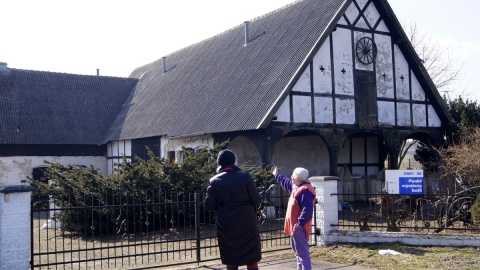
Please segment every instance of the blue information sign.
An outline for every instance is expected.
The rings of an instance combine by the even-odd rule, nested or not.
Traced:
[[[386,170],[385,172],[387,193],[392,194],[418,195],[421,195],[423,194],[423,185],[424,181],[423,170]]]
[[[423,177],[417,177],[419,178],[411,177],[400,177],[399,180],[399,192],[400,190],[399,194],[419,195],[423,194]]]

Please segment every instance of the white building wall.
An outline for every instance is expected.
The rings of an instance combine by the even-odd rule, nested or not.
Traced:
[[[336,98],[336,123],[339,124],[354,124],[355,122],[355,100],[352,98]]]
[[[398,114],[397,121],[398,121],[397,124],[401,126],[410,126],[411,124],[411,114],[410,103],[397,102],[397,116]]]
[[[393,102],[383,101],[379,101],[377,102],[378,110],[378,121],[380,125],[395,125],[395,103]]]
[[[333,102],[331,97],[314,97],[315,107],[314,105],[315,111],[315,123],[333,123],[334,110],[333,106]]]
[[[378,25],[376,34],[372,34],[370,28],[379,23],[380,15],[372,2],[363,0],[355,2],[360,6],[364,6],[366,10],[355,26],[364,30],[354,30],[338,27],[324,42],[312,60],[312,67],[308,66],[293,87],[294,94],[291,101],[289,96],[283,103],[276,113],[278,122],[290,122],[293,112],[293,123],[308,123],[331,124],[356,124],[356,111],[354,81],[354,70],[369,71],[375,71],[376,83],[378,117],[379,124],[383,125],[414,126],[425,127],[427,123],[427,107],[428,105],[428,126],[433,127],[439,126],[441,122],[437,114],[431,105],[417,103],[426,101],[426,94],[397,44],[393,44],[389,29],[382,20]],[[360,62],[354,54],[357,41],[364,37],[372,38],[375,42],[377,50],[377,55],[374,63],[366,65]],[[357,20],[359,12],[353,2],[337,24],[347,26]],[[295,92],[311,93],[313,97],[313,103],[311,97],[295,95]],[[290,102],[294,105],[290,113]]]
[[[331,64],[330,41],[330,37],[325,40],[325,41],[313,59],[313,75],[314,91],[315,93],[332,94],[332,68]]]
[[[272,165],[276,165],[281,169],[281,173],[289,177],[296,167],[303,167],[307,169],[310,175],[329,175],[329,156],[327,147],[322,139],[318,136],[303,136],[301,137],[283,137],[275,146],[274,152],[272,156]]]
[[[414,122],[413,125],[415,126],[426,127],[426,106],[423,104],[413,104],[412,106],[414,118],[413,117]]]
[[[384,97],[393,98],[394,88],[393,61],[392,42],[390,36],[378,34],[374,34],[374,40],[377,46],[376,72],[377,90],[377,97]]]
[[[292,91],[305,92],[311,92],[310,69],[307,67],[303,72],[302,74],[292,89]]]
[[[419,101],[425,101],[425,95],[424,91],[419,82],[417,78],[413,72],[411,72],[411,77],[412,84],[411,88],[412,94],[412,100]]]
[[[280,107],[277,111],[275,115],[276,117],[277,115],[277,120],[274,121],[281,122],[290,122],[290,96],[287,96],[287,97]]]
[[[46,156],[42,157],[38,156],[20,156],[18,157],[0,157],[0,186],[14,185],[18,185],[28,177],[32,177],[32,172],[34,168],[41,167],[46,167],[45,161],[47,161],[64,165],[82,165],[88,167],[92,165],[102,173],[107,173],[107,159],[103,156],[64,156],[60,157],[56,156]]]
[[[428,126],[431,127],[441,127],[441,121],[438,115],[433,107],[434,106],[429,105],[428,108]]]
[[[131,161],[132,151],[132,141],[130,140],[122,140],[120,141],[113,141],[107,144],[107,171],[110,175],[114,172],[114,168],[116,168],[116,164],[120,164],[124,156],[129,163]]]
[[[227,147],[227,148],[231,150],[235,153],[237,157],[238,165],[244,165],[252,167],[262,167],[263,163],[259,152],[255,145],[251,140],[244,136],[239,136],[231,140]]]
[[[354,95],[354,89],[353,74],[352,65],[353,61],[352,50],[352,44],[351,31],[343,28],[339,28],[332,33],[333,39],[333,55],[335,75],[335,94]]]
[[[312,121],[312,113],[311,108],[312,110],[311,101],[311,97],[307,96],[293,96],[293,121],[296,123],[311,123]]]
[[[168,152],[175,151],[175,158],[177,162],[182,162],[182,146],[196,150],[202,149],[206,146],[210,148],[214,148],[214,141],[212,135],[205,135],[201,136],[196,136],[185,138],[177,138],[161,137],[161,147],[160,151],[161,157],[167,157]]]

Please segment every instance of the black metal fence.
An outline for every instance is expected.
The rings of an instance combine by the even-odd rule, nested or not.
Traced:
[[[174,193],[163,195],[147,193],[136,197],[122,197],[121,194],[106,193],[100,198],[90,197],[86,193],[83,198],[75,198],[70,201],[56,204],[34,200],[39,207],[32,205],[31,262],[31,269],[63,269],[130,268],[141,267],[142,269],[202,262],[219,259],[214,213],[205,210],[203,204],[204,194],[190,194]],[[282,195],[271,196],[264,201],[258,213],[262,240],[262,252],[290,249],[290,237],[283,233],[286,197]]]
[[[339,202],[339,217],[338,224],[333,224],[342,230],[368,231],[410,232],[419,233],[455,233],[476,234],[480,233],[480,226],[474,224],[472,217],[471,208],[475,201],[478,193],[472,194],[464,194],[460,193],[450,194],[412,195],[375,194],[338,194],[339,198],[345,198]]]

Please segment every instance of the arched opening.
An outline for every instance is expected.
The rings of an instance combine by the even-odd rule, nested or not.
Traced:
[[[275,165],[279,167],[282,174],[289,176],[296,167],[305,167],[309,172],[309,176],[316,176],[329,175],[330,165],[329,154],[327,146],[322,138],[318,135],[310,131],[299,130],[288,133],[276,143],[272,157],[272,165]]]
[[[398,164],[399,164],[399,169],[404,170],[423,170],[424,180],[424,192],[431,194],[439,190],[440,186],[440,171],[439,173],[440,158],[433,148],[439,147],[437,143],[432,137],[425,133],[418,132],[411,135],[403,142],[400,152]]]
[[[229,142],[227,148],[233,151],[237,156],[237,160],[239,165],[244,165],[248,167],[262,167],[262,161],[261,156],[257,149],[255,145],[251,140],[244,136],[237,136]]]
[[[384,159],[386,151],[383,138],[374,133],[357,133],[348,137],[344,142],[338,156],[337,168],[337,172],[345,166],[347,166],[354,177],[371,176],[375,175],[384,168]]]

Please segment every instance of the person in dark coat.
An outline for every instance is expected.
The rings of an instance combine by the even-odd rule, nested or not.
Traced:
[[[227,265],[227,270],[236,270],[241,265],[247,265],[247,269],[258,270],[258,263],[261,259],[261,246],[259,230],[256,215],[256,207],[260,204],[262,199],[250,174],[241,170],[236,164],[236,155],[230,150],[226,149],[218,153],[217,159],[218,169],[217,174],[210,179],[210,183],[205,200],[205,208],[210,211],[215,211],[216,215],[217,236],[222,263]]]

